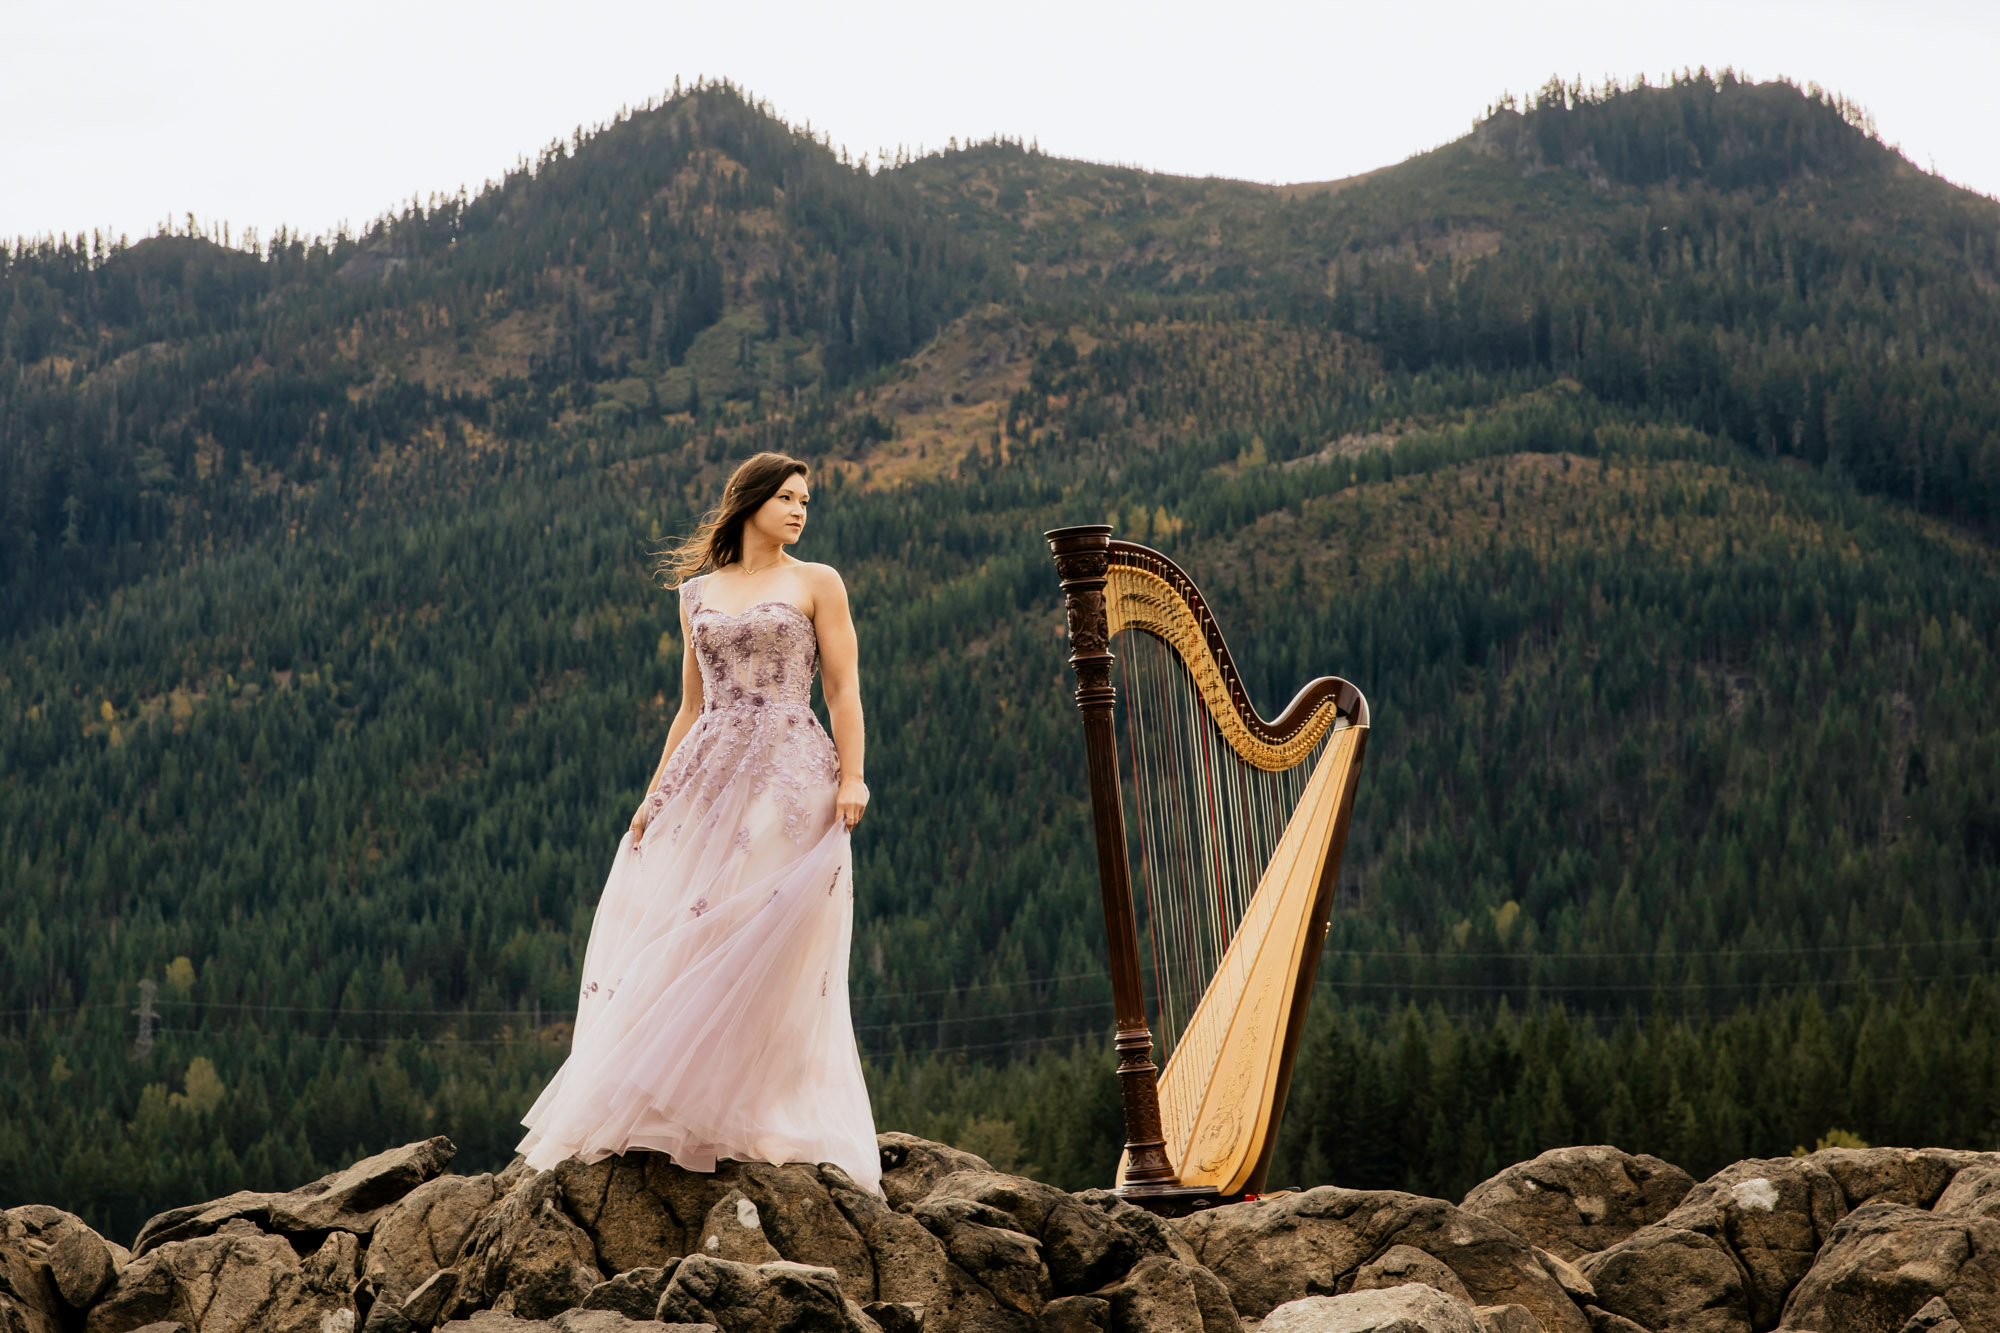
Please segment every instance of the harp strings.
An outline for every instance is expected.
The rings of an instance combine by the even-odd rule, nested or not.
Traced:
[[[1195,1009],[1211,987],[1238,994],[1246,979],[1223,974],[1227,949],[1328,739],[1323,737],[1304,761],[1281,773],[1263,770],[1240,759],[1210,715],[1192,676],[1173,647],[1148,632],[1122,634],[1118,653],[1131,795],[1132,847],[1151,1023],[1159,1062],[1173,1056],[1203,1072],[1213,1066],[1228,1025],[1209,1021],[1190,1031]],[[1208,1078],[1176,1078],[1161,1087],[1163,1117],[1169,1125],[1192,1126]]]

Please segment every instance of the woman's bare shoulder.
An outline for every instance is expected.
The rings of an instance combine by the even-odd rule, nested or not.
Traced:
[[[838,571],[831,565],[814,562],[800,562],[797,572],[812,595],[816,610],[826,606],[844,604],[847,596],[844,583]]]

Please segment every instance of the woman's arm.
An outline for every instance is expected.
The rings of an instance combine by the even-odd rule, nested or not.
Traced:
[[[830,567],[818,566],[813,580],[814,618],[820,652],[823,689],[840,766],[840,785],[836,797],[836,814],[851,828],[858,823],[869,799],[864,780],[865,732],[858,671],[858,643],[843,581]]]

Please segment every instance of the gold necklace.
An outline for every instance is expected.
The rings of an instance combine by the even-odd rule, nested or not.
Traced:
[[[774,561],[770,564],[758,569],[751,569],[746,562],[743,566],[743,573],[747,576],[752,576],[783,564],[782,554],[779,559]]]

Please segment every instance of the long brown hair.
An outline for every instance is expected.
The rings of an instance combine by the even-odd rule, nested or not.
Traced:
[[[790,476],[808,474],[806,462],[777,452],[764,451],[749,457],[734,470],[726,484],[720,505],[706,513],[692,535],[668,545],[656,569],[671,590],[696,576],[721,567],[741,557],[743,522],[775,494]]]

